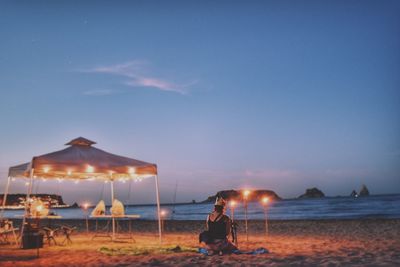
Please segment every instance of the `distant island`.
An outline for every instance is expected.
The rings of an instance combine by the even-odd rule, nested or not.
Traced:
[[[306,192],[303,194],[298,197],[300,198],[318,198],[325,197],[325,195],[322,191],[315,187],[314,188],[306,189]]]
[[[215,201],[217,197],[221,197],[227,201],[232,200],[238,200],[236,201],[242,200],[243,190],[236,190],[230,189],[232,190],[225,190],[217,192],[215,195],[210,196],[205,200],[201,202],[204,203],[215,202]],[[248,201],[258,201],[262,199],[264,197],[268,197],[272,200],[281,200],[282,198],[277,195],[274,191],[270,190],[252,190],[248,197]]]
[[[69,207],[63,200],[61,196],[56,194],[32,194],[31,197],[33,197],[40,198],[43,202],[48,203],[49,203],[51,207],[60,208],[65,207]],[[5,205],[6,210],[7,209],[20,209],[24,207],[25,206],[26,194],[8,194],[7,197]],[[3,205],[4,194],[0,194],[0,209]]]

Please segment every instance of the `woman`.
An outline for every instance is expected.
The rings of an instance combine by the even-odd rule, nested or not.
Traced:
[[[228,240],[228,236],[230,235],[231,231],[231,226],[232,222],[229,216],[225,215],[225,207],[226,203],[223,198],[217,198],[214,207],[214,211],[208,215],[206,223],[207,231],[200,235],[200,241],[204,241],[210,254],[219,253],[221,256],[224,252],[229,253],[238,248]]]

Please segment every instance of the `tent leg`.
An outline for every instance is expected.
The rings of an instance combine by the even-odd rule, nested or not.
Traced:
[[[111,180],[111,206],[113,205],[114,199],[114,182],[115,181]],[[112,215],[112,239],[114,242],[115,238],[115,219]]]
[[[24,215],[21,227],[21,232],[20,236],[21,240],[20,244],[22,245],[22,239],[24,231],[26,219],[28,216],[28,200],[30,197],[32,191],[33,183],[34,172],[34,168],[32,168],[30,172],[30,178],[27,195],[26,194],[25,202]]]
[[[10,183],[11,178],[12,177],[8,176],[6,187],[5,189],[3,198],[2,203],[2,209],[0,214],[0,218],[4,217],[3,216],[3,215],[5,208],[8,194]]]
[[[159,187],[158,175],[156,175],[155,178],[156,191],[157,205],[158,222],[159,234],[159,239],[160,245],[162,242],[162,230],[161,215],[160,204]]]

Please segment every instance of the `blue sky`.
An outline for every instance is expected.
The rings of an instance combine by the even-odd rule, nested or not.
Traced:
[[[329,195],[346,195],[365,183],[373,193],[400,193],[400,15],[400,4],[395,1],[229,1],[117,1],[88,1],[84,3],[67,1],[1,1],[0,6],[0,152],[0,187],[4,186],[8,166],[27,161],[33,156],[61,149],[68,140],[81,136],[97,141],[97,147],[119,154],[157,163],[159,168],[163,201],[171,201],[175,185],[178,180],[178,201],[201,200],[218,190],[244,187],[273,189],[283,197],[298,197],[307,187],[317,186]],[[97,199],[99,193],[90,186],[75,187],[72,183],[61,190],[67,200]],[[154,198],[151,180],[133,185],[132,202],[153,202]],[[40,185],[39,191],[53,191],[59,185]],[[15,182],[11,188],[15,192],[24,190],[23,183]],[[120,185],[119,194],[126,195],[126,188]]]

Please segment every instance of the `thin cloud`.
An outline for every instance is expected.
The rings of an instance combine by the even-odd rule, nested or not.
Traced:
[[[194,81],[186,84],[180,84],[156,77],[153,75],[148,74],[149,64],[147,61],[142,61],[137,60],[114,65],[94,67],[90,69],[80,70],[82,72],[104,74],[119,76],[127,79],[121,83],[131,87],[137,87],[154,88],[159,90],[164,91],[174,92],[182,94],[187,94],[190,86],[198,81]]]

